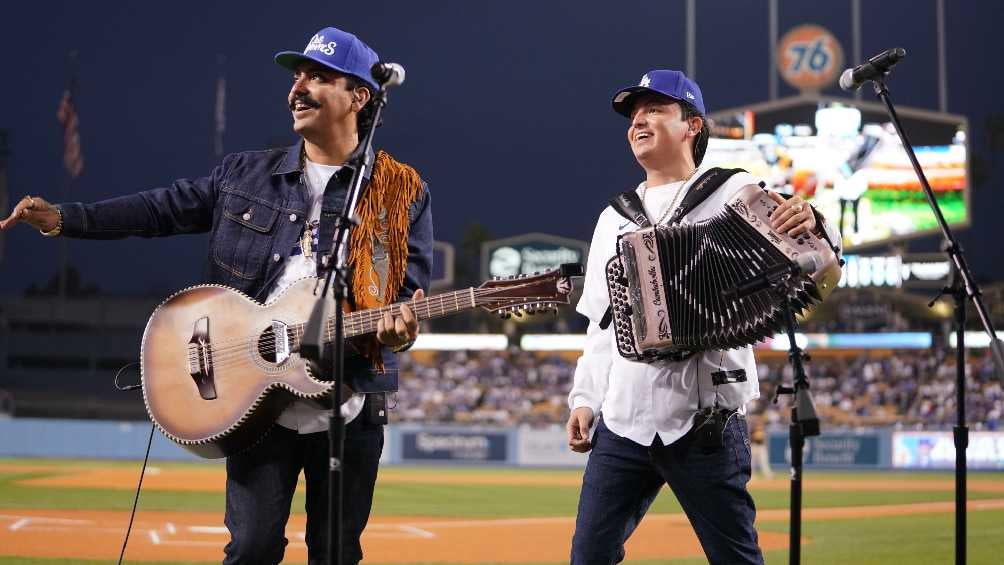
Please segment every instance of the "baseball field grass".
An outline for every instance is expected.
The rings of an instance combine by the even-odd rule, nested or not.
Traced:
[[[387,466],[381,470],[371,522],[363,539],[368,564],[554,564],[566,562],[582,471],[502,468]],[[802,551],[803,561],[810,564],[884,563],[939,564],[954,561],[954,485],[952,473],[836,473],[810,470],[805,472]],[[0,460],[0,564],[109,563],[118,557],[141,463],[134,461]],[[219,562],[227,536],[222,526],[224,472],[221,463],[152,463],[147,473],[126,562],[190,564]],[[671,493],[665,489],[627,546],[627,563],[705,563],[701,550]],[[1001,563],[1004,557],[1004,473],[971,473],[969,477],[968,554],[970,563]],[[758,527],[768,563],[787,563],[789,482],[783,472],[771,479],[755,478],[750,487],[758,508]],[[302,492],[296,494],[285,561],[304,562]]]

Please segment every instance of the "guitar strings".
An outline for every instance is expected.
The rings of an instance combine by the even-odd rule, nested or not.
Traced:
[[[246,348],[254,346],[258,336],[246,336],[209,344],[208,349],[211,365],[222,368],[237,358],[245,357]],[[351,313],[349,318],[356,318],[347,325],[352,337],[371,333],[375,331],[377,321],[382,318],[384,313],[397,309],[402,303],[397,303],[379,308]],[[445,307],[448,295],[441,295],[426,298],[416,301],[407,302],[418,314],[424,305],[426,316],[432,317],[436,299],[440,301],[436,315],[448,313]],[[497,293],[534,284],[528,281],[526,284],[500,288],[473,289],[474,299],[483,299]],[[304,323],[288,326],[294,332],[290,337],[297,343],[300,339]],[[553,301],[553,297],[537,296],[539,297],[521,297],[522,302],[544,302]],[[272,344],[256,349],[259,354],[266,355],[276,352],[273,340]],[[334,329],[333,320],[329,319],[326,324],[325,331],[330,342]],[[189,351],[189,362],[194,364],[199,362],[199,352]],[[452,293],[454,298],[472,293],[470,288]],[[352,332],[363,328],[367,331]],[[506,300],[499,297],[498,301]]]
[[[242,345],[217,349],[209,346],[210,363],[215,367],[224,368],[232,364],[236,359],[244,359],[249,352],[258,354],[264,357],[275,352],[274,341],[260,348],[250,349],[255,346],[253,340]],[[325,330],[328,343],[333,340],[334,326],[329,323]],[[302,336],[298,331],[293,337],[294,343],[290,351],[299,350],[298,343]],[[189,360],[192,365],[199,363],[199,356],[197,352],[189,352]],[[544,297],[538,297],[543,301]]]
[[[454,303],[459,304],[458,297],[463,296],[465,306],[469,300],[470,288],[447,294],[424,298],[417,301],[409,301],[402,303],[397,303],[373,309],[346,313],[346,327],[352,327],[361,326],[372,321],[374,317],[382,317],[385,312],[391,311],[403,304],[409,304],[416,313],[422,310],[421,306],[425,306],[424,311],[430,311],[429,304],[434,299],[439,299],[441,308],[449,295]],[[213,342],[210,345],[217,348],[232,344],[237,344],[242,347],[257,336],[242,336]],[[300,323],[287,326],[291,328],[302,328],[306,323]],[[475,289],[475,297],[479,294]]]
[[[246,338],[243,343],[235,346],[223,347],[217,347],[209,343],[209,351],[212,363],[217,366],[221,366],[235,357],[240,358],[246,354],[246,348],[253,347],[255,343],[254,338]],[[274,353],[275,349],[273,345],[267,345],[256,350],[263,355]],[[330,320],[325,329],[329,341],[333,340],[334,323]],[[295,329],[296,333],[291,336],[296,342],[301,338],[300,330],[304,324],[297,324],[290,327]],[[529,302],[545,302],[548,297],[524,297]],[[189,360],[194,363],[198,361],[199,356],[197,352],[189,352]],[[374,333],[375,326],[370,331],[357,333],[353,335],[363,335],[367,333]]]
[[[431,309],[428,304],[422,304],[435,298],[439,300],[440,296],[436,296],[415,301],[411,301],[384,306],[375,309],[346,313],[346,328],[361,328],[377,319],[382,318],[384,313],[392,311],[399,308],[401,304],[408,304],[417,313],[424,309],[420,306],[425,306],[424,310],[428,313]],[[242,347],[258,336],[243,336],[210,343],[211,347],[217,349],[230,344],[237,344]],[[465,305],[469,298],[470,289],[450,293],[458,297],[462,293],[464,297]],[[290,324],[289,328],[298,330],[304,327],[306,323]],[[333,323],[333,318],[328,320],[329,325]],[[441,300],[440,308],[443,306],[443,300]],[[458,300],[453,301],[459,305]],[[475,288],[475,296],[478,294]]]

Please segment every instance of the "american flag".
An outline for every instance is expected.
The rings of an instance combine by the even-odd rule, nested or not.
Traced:
[[[80,142],[78,117],[73,100],[71,90],[67,89],[64,93],[57,112],[57,117],[63,128],[64,151],[63,156],[64,165],[71,178],[76,178],[81,174],[84,162]]]

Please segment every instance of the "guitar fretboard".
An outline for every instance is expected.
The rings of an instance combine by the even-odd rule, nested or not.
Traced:
[[[424,298],[346,314],[343,319],[344,336],[346,339],[358,336],[376,333],[378,321],[383,318],[384,314],[389,312],[393,315],[399,315],[401,305],[407,303],[419,321],[434,319],[477,307],[474,287],[469,288]],[[307,324],[302,323],[289,326],[292,349],[298,350]],[[335,322],[333,317],[328,319],[325,328],[325,341],[329,343],[334,340]]]

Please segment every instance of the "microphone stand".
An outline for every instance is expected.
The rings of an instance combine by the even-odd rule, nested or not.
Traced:
[[[791,423],[789,429],[789,439],[791,466],[789,519],[790,522],[789,559],[790,565],[800,565],[803,450],[806,437],[816,436],[820,435],[820,424],[811,396],[809,383],[802,363],[809,358],[798,345],[795,338],[796,321],[791,303],[794,279],[789,276],[776,281],[772,290],[776,295],[783,297],[783,306],[786,330],[789,341],[789,360],[793,367],[794,381],[791,387],[779,384],[771,401],[776,404],[779,396],[783,394],[791,394],[794,398],[794,405],[791,410]]]
[[[955,304],[954,322],[957,339],[957,365],[956,370],[957,418],[953,433],[956,453],[955,476],[955,562],[960,565],[966,563],[966,484],[968,433],[965,418],[965,356],[964,337],[966,317],[966,297],[972,302],[984,329],[990,339],[990,351],[997,368],[999,378],[1004,378],[1004,344],[998,339],[978,286],[970,270],[961,246],[950,229],[898,117],[882,75],[873,80],[874,92],[886,105],[889,115],[920,182],[925,195],[944,237],[942,248],[948,255],[953,269],[952,284],[937,295],[948,294],[952,296]]]
[[[383,83],[374,96],[373,119],[363,140],[362,147],[352,161],[354,169],[341,214],[334,218],[333,244],[330,254],[322,257],[320,270],[324,272],[325,282],[306,326],[299,355],[323,370],[322,379],[332,381],[330,396],[332,407],[329,423],[329,460],[328,511],[329,519],[328,564],[339,565],[342,561],[343,487],[343,468],[345,429],[346,422],[341,413],[344,381],[344,347],[343,308],[348,295],[349,269],[347,264],[349,239],[352,227],[359,223],[354,211],[363,191],[362,182],[366,171],[372,169],[374,158],[371,151],[375,127],[380,121],[381,113],[387,102],[387,83]],[[330,288],[335,301],[326,300]],[[334,325],[328,324],[334,309]]]

